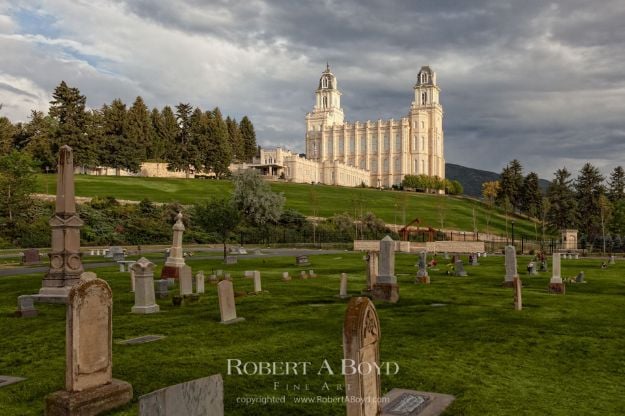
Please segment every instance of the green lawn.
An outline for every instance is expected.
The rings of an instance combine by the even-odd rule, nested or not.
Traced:
[[[441,196],[385,190],[354,188],[277,182],[271,184],[273,191],[285,193],[286,207],[295,209],[306,215],[313,216],[328,217],[338,213],[347,212],[353,215],[371,211],[388,223],[403,223],[404,217],[407,222],[419,217],[422,226],[441,228],[441,215],[443,219],[443,227],[447,229],[471,231],[473,227],[473,208],[476,213],[476,224],[479,231],[483,232],[487,230],[486,222],[489,211],[485,205],[478,201],[461,197]],[[224,196],[232,191],[232,183],[226,180],[176,179],[97,176],[76,175],[76,195],[88,197],[101,196],[113,196],[118,199],[131,200],[140,200],[146,198],[159,202],[179,202],[185,204],[190,204],[211,198]],[[55,193],[55,175],[39,175],[37,192]],[[535,229],[533,223],[517,217],[515,227],[518,236],[524,234],[533,239],[535,235]],[[495,212],[490,222],[490,232],[505,235],[505,218],[502,212]],[[310,203],[316,199],[317,203]]]
[[[441,271],[431,271],[432,285],[413,285],[416,255],[397,255],[397,269],[401,299],[396,305],[376,303],[381,323],[381,360],[398,362],[400,369],[398,375],[382,377],[383,392],[395,387],[447,393],[457,396],[446,415],[624,415],[625,411],[625,324],[623,317],[625,260],[601,271],[598,260],[563,260],[563,275],[569,277],[584,269],[588,284],[568,285],[565,297],[545,293],[549,276],[524,277],[524,311],[513,311],[512,290],[500,287],[504,274],[502,257],[487,257],[476,267],[466,266],[470,278],[445,277]],[[317,279],[281,282],[281,271],[299,274],[292,257],[241,260],[238,265],[226,267],[216,260],[191,260],[194,271],[220,268],[233,272],[235,290],[252,290],[252,281],[241,278],[243,270],[258,269],[262,271],[264,295],[237,298],[238,314],[247,321],[231,326],[220,325],[215,286],[209,285],[199,304],[174,309],[169,301],[160,301],[162,313],[145,316],[129,314],[133,301],[127,274],[118,273],[114,268],[99,269],[98,275],[108,281],[114,290],[114,341],[149,334],[166,334],[165,340],[134,346],[113,345],[114,377],[130,382],[135,390],[135,401],[113,415],[137,415],[137,397],[161,387],[221,372],[225,381],[225,407],[227,415],[344,415],[344,407],[339,404],[294,405],[294,397],[341,396],[341,375],[275,376],[227,376],[227,358],[245,361],[310,361],[317,368],[325,358],[336,368],[342,357],[342,324],[347,301],[337,298],[340,271],[350,276],[349,293],[356,295],[365,283],[365,264],[358,252],[311,257],[313,269],[321,276]],[[0,389],[0,415],[41,415],[44,396],[63,387],[64,363],[65,310],[62,306],[42,305],[38,318],[22,319],[11,317],[18,294],[34,293],[39,287],[41,276],[0,277],[0,374],[27,377],[27,381]],[[286,403],[251,407],[237,403],[237,397],[286,395]],[[523,270],[528,258],[519,259],[519,270]],[[285,390],[287,384],[302,391]],[[447,305],[432,307],[433,302]],[[326,382],[331,391],[322,389]]]

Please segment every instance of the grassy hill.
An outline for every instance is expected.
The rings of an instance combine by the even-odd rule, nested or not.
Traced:
[[[455,230],[473,230],[473,209],[475,209],[478,231],[486,232],[486,219],[489,211],[486,205],[476,200],[464,197],[455,197],[362,188],[350,188],[322,185],[299,184],[276,182],[271,184],[272,189],[285,195],[287,208],[291,208],[309,216],[329,217],[336,213],[358,214],[370,211],[388,223],[400,224],[418,217],[422,225]],[[204,200],[229,194],[233,189],[231,181],[224,180],[147,178],[131,177],[113,177],[76,175],[76,195],[85,197],[112,196],[118,199],[139,201],[145,198],[158,202],[179,202],[183,204],[191,204]],[[56,175],[39,175],[37,193],[55,193]],[[493,213],[490,225],[490,232],[505,234],[505,218],[501,210]],[[534,225],[527,220],[516,218],[515,233],[534,236]]]

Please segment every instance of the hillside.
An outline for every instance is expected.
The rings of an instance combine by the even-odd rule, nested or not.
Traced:
[[[484,182],[499,180],[500,174],[494,172],[471,168],[455,164],[446,163],[446,177],[451,180],[456,180],[461,183],[464,189],[464,193],[469,196],[477,197],[481,197],[481,187]],[[539,179],[539,185],[543,191],[546,190],[550,182],[544,179]]]
[[[431,195],[398,191],[339,187],[323,185],[298,184],[275,182],[271,184],[273,191],[284,193],[286,199],[286,207],[294,209],[308,216],[329,217],[337,213],[345,212],[355,216],[371,211],[387,223],[402,224],[418,217],[422,225],[437,228],[469,231],[473,229],[473,210],[475,209],[477,227],[480,232],[486,232],[486,219],[490,210],[482,203],[471,198]],[[156,202],[179,202],[183,204],[191,204],[215,197],[221,197],[232,192],[232,183],[226,180],[180,179],[125,177],[90,176],[76,175],[76,195],[86,197],[103,196],[112,196],[118,199],[138,201],[147,198]],[[51,194],[55,192],[55,175],[39,175],[37,192]],[[492,215],[489,232],[505,235],[505,216],[498,210]],[[527,220],[517,219],[515,227],[519,234],[534,235],[534,226]]]

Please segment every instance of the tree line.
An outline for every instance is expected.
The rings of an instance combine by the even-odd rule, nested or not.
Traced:
[[[578,229],[584,241],[590,243],[599,240],[604,244],[611,239],[618,240],[625,234],[625,170],[620,166],[615,167],[608,178],[604,177],[598,168],[587,162],[581,169],[575,179],[565,167],[555,170],[553,179],[544,192],[540,187],[538,175],[532,171],[524,177],[522,164],[516,158],[503,168],[499,181],[487,182],[482,185],[482,194],[488,205],[498,205],[507,212],[521,213],[535,218],[545,226],[553,231],[564,229]]]
[[[63,81],[54,90],[48,114],[32,109],[29,122],[12,123],[7,117],[0,117],[0,155],[6,155],[15,150],[27,152],[44,169],[54,170],[56,166],[56,155],[60,146],[66,144],[73,148],[75,165],[85,168],[108,167],[138,172],[143,161],[155,161],[167,163],[170,170],[204,172],[213,172],[219,177],[228,174],[228,166],[233,162],[248,162],[256,155],[257,149],[254,126],[248,117],[244,116],[239,122],[229,116],[224,117],[218,107],[208,111],[193,107],[188,103],[180,103],[173,108],[166,106],[150,110],[139,95],[129,107],[120,99],[116,99],[98,109],[88,110],[86,106],[86,98],[79,90]]]

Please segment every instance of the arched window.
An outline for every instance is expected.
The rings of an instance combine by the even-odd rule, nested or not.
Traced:
[[[322,80],[322,87],[324,88],[328,88],[328,81],[327,77],[323,77]]]
[[[327,108],[328,106],[328,100],[326,96],[324,96],[322,100],[323,100],[323,108]]]
[[[428,76],[426,72],[423,72],[421,75],[421,83],[427,83],[428,81]]]
[[[422,101],[422,105],[428,104],[427,103],[427,92],[422,92],[421,97]]]

